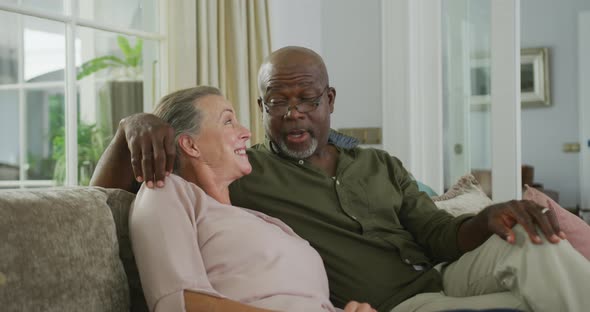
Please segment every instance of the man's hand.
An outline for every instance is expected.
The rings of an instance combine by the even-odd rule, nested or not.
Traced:
[[[124,133],[127,144],[131,157],[131,163],[135,179],[139,182],[146,182],[147,187],[152,188],[155,184],[159,187],[164,186],[164,178],[172,172],[176,155],[175,142],[175,133],[173,128],[168,124],[152,114],[141,113],[133,115],[121,120],[119,127]]]
[[[344,312],[376,312],[376,310],[371,307],[368,303],[360,303],[355,301],[351,301],[344,307]]]
[[[546,208],[531,201],[525,200],[514,200],[508,202],[491,205],[483,210],[473,218],[463,223],[459,229],[458,238],[458,243],[461,250],[465,252],[475,249],[489,238],[492,234],[496,234],[511,244],[515,243],[515,235],[512,229],[516,224],[521,224],[528,234],[532,242],[538,244],[542,243],[537,227],[541,230],[550,243],[558,243],[562,239],[566,238],[565,233],[561,230],[553,208],[548,201]]]
[[[558,243],[560,238],[565,239],[565,234],[560,229],[556,215],[549,202],[547,207],[541,206],[531,201],[525,200],[518,201],[514,200],[509,202],[493,205],[488,207],[482,211],[487,217],[488,228],[511,244],[515,242],[515,236],[512,228],[517,224],[521,224],[527,232],[531,240],[537,244],[541,244],[542,241],[537,230],[537,226],[551,243]]]

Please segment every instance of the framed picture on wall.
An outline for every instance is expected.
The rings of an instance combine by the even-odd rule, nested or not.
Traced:
[[[547,106],[551,105],[550,96],[549,67],[549,55],[548,48],[529,48],[521,50],[521,102],[523,107]]]
[[[490,66],[489,58],[484,58],[479,57],[471,59],[470,78],[470,92],[471,110],[484,110],[489,109],[489,104],[491,100],[490,94],[491,90],[491,85]]]
[[[551,105],[550,96],[549,65],[549,55],[548,48],[527,48],[521,50],[521,101],[522,107],[539,107]],[[471,59],[470,82],[470,98],[472,110],[485,110],[490,108],[488,106],[491,101],[490,92],[491,79],[489,58],[476,58]]]

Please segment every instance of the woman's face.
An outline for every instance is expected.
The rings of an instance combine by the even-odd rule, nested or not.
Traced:
[[[217,176],[223,179],[232,181],[250,173],[252,169],[246,153],[246,141],[250,138],[251,134],[249,130],[241,125],[237,120],[231,104],[223,96],[209,95],[199,100],[197,104],[203,114],[203,118],[200,133],[194,140],[199,148],[201,154],[200,159],[216,172]]]

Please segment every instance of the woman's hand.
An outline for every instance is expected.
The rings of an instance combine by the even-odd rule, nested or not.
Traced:
[[[344,307],[344,312],[377,312],[376,310],[371,307],[368,303],[360,303],[355,301],[351,301]]]

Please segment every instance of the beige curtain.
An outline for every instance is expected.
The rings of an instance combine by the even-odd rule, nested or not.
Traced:
[[[261,116],[256,101],[258,97],[257,76],[258,69],[263,60],[270,52],[270,42],[268,8],[267,0],[197,0],[197,85],[210,85],[219,87],[224,94],[233,104],[240,122],[249,126],[252,133],[251,144],[261,143],[264,138],[264,132],[261,121]]]
[[[196,57],[195,59],[197,37],[196,32],[197,27],[196,8],[196,4],[194,0],[174,0],[165,2],[168,13],[167,16],[167,59],[163,60],[169,66],[164,66],[160,83],[161,85],[161,97],[170,92],[186,88],[193,87],[197,84],[196,75]]]

